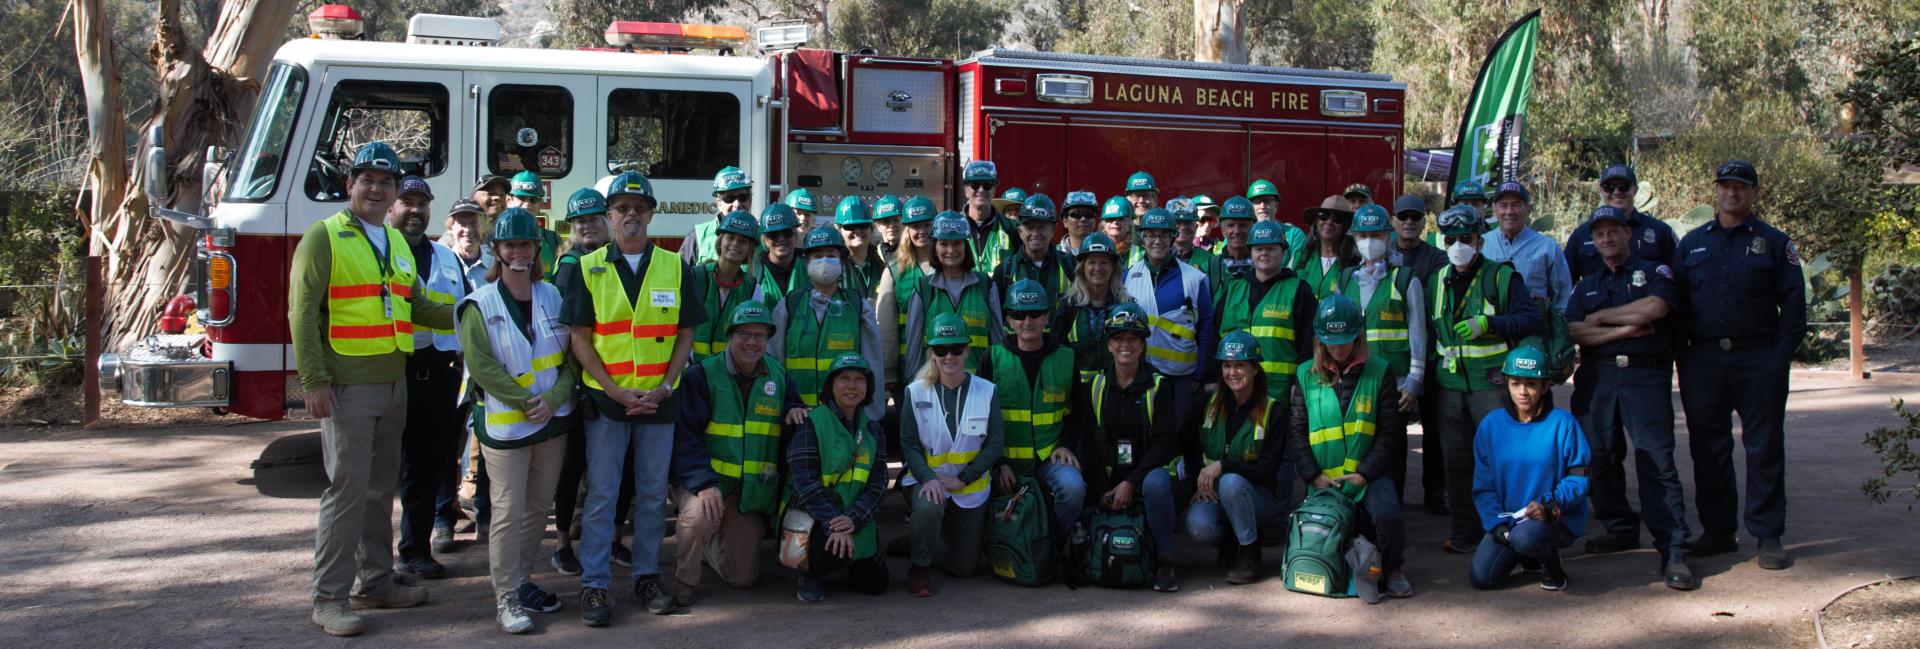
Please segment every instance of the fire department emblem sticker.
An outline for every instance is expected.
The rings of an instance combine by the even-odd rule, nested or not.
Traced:
[[[530,147],[534,146],[538,143],[539,139],[537,131],[530,127],[523,127],[517,131],[515,141],[520,147]]]
[[[903,112],[913,108],[912,95],[904,90],[895,90],[890,93],[885,104],[888,108],[896,112]]]
[[[763,383],[763,392],[765,395],[770,397],[775,395],[776,391],[776,384],[772,381],[767,381]]]

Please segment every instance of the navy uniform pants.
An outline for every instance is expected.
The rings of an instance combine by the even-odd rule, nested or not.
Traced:
[[[1783,424],[1788,386],[1787,369],[1769,344],[1723,351],[1714,341],[1695,341],[1690,345],[1679,366],[1682,401],[1687,421],[1696,483],[1696,506],[1704,533],[1729,538],[1737,532],[1739,507],[1733,456],[1732,415],[1739,414],[1746,462],[1746,503],[1744,519],[1748,533],[1756,539],[1776,539],[1783,535],[1786,503]]]
[[[1663,556],[1686,557],[1688,530],[1686,521],[1684,493],[1675,462],[1674,415],[1671,398],[1672,371],[1670,363],[1651,367],[1623,368],[1602,362],[1583,362],[1576,374],[1575,413],[1579,415],[1591,449],[1590,494],[1594,520],[1607,536],[1637,540],[1642,519],[1653,538],[1653,545]],[[1631,449],[1640,503],[1639,515],[1627,499],[1625,460]]]

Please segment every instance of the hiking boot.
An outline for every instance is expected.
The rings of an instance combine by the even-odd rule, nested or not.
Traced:
[[[910,567],[907,579],[907,592],[912,596],[918,598],[924,598],[932,596],[931,577],[929,567],[915,565]]]
[[[1385,587],[1383,594],[1388,597],[1399,598],[1410,598],[1413,594],[1413,586],[1403,571],[1397,570],[1388,576],[1385,582]]]
[[[610,603],[606,589],[589,587],[583,587],[580,592],[581,620],[588,627],[601,627],[606,626],[610,623],[611,615]]]
[[[1640,548],[1641,544],[1637,535],[1631,537],[1625,536],[1614,536],[1608,535],[1589,539],[1585,542],[1584,549],[1587,554],[1608,554],[1632,550]]]
[[[696,586],[682,582],[679,582],[676,578],[676,583],[671,593],[673,599],[676,606],[683,608],[690,607],[695,603],[696,597]]]
[[[671,613],[681,610],[676,604],[674,599],[661,584],[658,576],[649,576],[636,579],[633,589],[634,594],[651,614],[662,615]]]
[[[1558,556],[1550,560],[1543,562],[1544,572],[1541,582],[1541,589],[1551,591],[1562,591],[1570,585],[1570,581]]]
[[[1783,570],[1792,566],[1792,561],[1779,538],[1762,539],[1758,542],[1759,552],[1757,562],[1760,567],[1767,570]]]
[[[1689,591],[1696,590],[1699,586],[1699,582],[1684,558],[1666,560],[1663,570],[1663,582],[1670,588],[1681,591]]]
[[[1250,584],[1260,580],[1263,574],[1264,565],[1262,559],[1261,545],[1256,544],[1238,546],[1236,559],[1226,576],[1226,581],[1231,584]]]
[[[346,602],[335,600],[316,601],[311,617],[311,621],[329,635],[339,637],[355,636],[361,634],[365,627],[363,618],[352,611]]]
[[[440,579],[446,577],[446,570],[444,566],[430,557],[401,560],[396,568],[397,573],[415,576],[424,579]]]
[[[384,608],[409,608],[425,602],[428,597],[428,589],[424,587],[408,585],[396,580],[391,580],[378,589],[367,593],[351,595],[349,604],[353,610],[362,610]]]
[[[480,523],[476,525],[475,534],[475,543],[480,544],[487,544],[490,536],[490,523]]]
[[[633,566],[633,556],[631,550],[625,545],[616,540],[612,544],[610,552],[612,562],[618,566],[630,568]]]
[[[524,610],[542,613],[551,613],[562,609],[562,603],[559,597],[551,592],[545,591],[531,582],[524,582],[518,588],[515,593],[518,604]]]
[[[825,600],[825,592],[824,585],[819,579],[803,574],[799,579],[799,584],[796,594],[797,599],[802,602],[813,603]]]
[[[1217,552],[1215,566],[1220,569],[1230,569],[1236,565],[1239,551],[1241,547],[1233,536],[1229,536],[1222,539]]]
[[[520,604],[518,596],[512,593],[499,595],[496,607],[496,619],[504,632],[511,634],[523,634],[533,629],[533,621]]]
[[[1442,548],[1445,552],[1453,554],[1464,554],[1469,555],[1474,554],[1477,550],[1478,542],[1459,542],[1452,539],[1447,539],[1443,544]]]
[[[458,544],[455,539],[453,528],[436,526],[432,533],[430,541],[431,552],[442,554],[449,554],[458,550]]]
[[[569,576],[579,576],[583,569],[577,555],[571,546],[562,546],[551,555],[550,562],[558,573]]]
[[[1700,556],[1705,557],[1734,552],[1738,550],[1736,538],[1732,535],[1722,535],[1703,533],[1690,543],[1689,547],[1691,556]]]
[[[1174,568],[1168,561],[1163,559],[1157,566],[1152,587],[1155,591],[1167,593],[1177,592],[1179,588]]]

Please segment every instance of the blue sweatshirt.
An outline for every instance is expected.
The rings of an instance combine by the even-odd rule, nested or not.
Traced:
[[[1557,504],[1561,509],[1561,521],[1573,535],[1582,535],[1587,517],[1588,478],[1584,475],[1571,475],[1573,469],[1589,466],[1589,446],[1575,417],[1565,410],[1556,408],[1535,423],[1521,424],[1505,408],[1489,413],[1479,424],[1474,442],[1475,467],[1473,497],[1484,528],[1489,531],[1500,523],[1513,520],[1500,518],[1499,514],[1518,511],[1535,501],[1545,505]]]

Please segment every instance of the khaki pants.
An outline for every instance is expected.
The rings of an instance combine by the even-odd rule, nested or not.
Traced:
[[[313,593],[315,600],[344,600],[353,592],[372,592],[385,586],[393,574],[393,503],[399,475],[401,447],[406,421],[407,392],[404,380],[387,383],[331,386],[337,401],[334,415],[321,421],[324,466],[330,482],[322,494],[318,516],[314,562]]]
[[[539,555],[547,517],[550,512],[561,466],[565,456],[566,440],[563,434],[529,446],[511,449],[481,448],[489,481],[492,517],[488,554],[491,581],[496,597],[516,591],[520,584],[527,582]]]
[[[701,563],[703,558],[731,587],[743,589],[753,586],[759,574],[759,545],[766,531],[766,517],[762,514],[741,512],[738,508],[738,494],[725,498],[722,516],[716,519],[703,517],[695,503],[694,495],[676,486],[671,491],[677,510],[675,574],[682,588],[698,587],[702,576]]]

